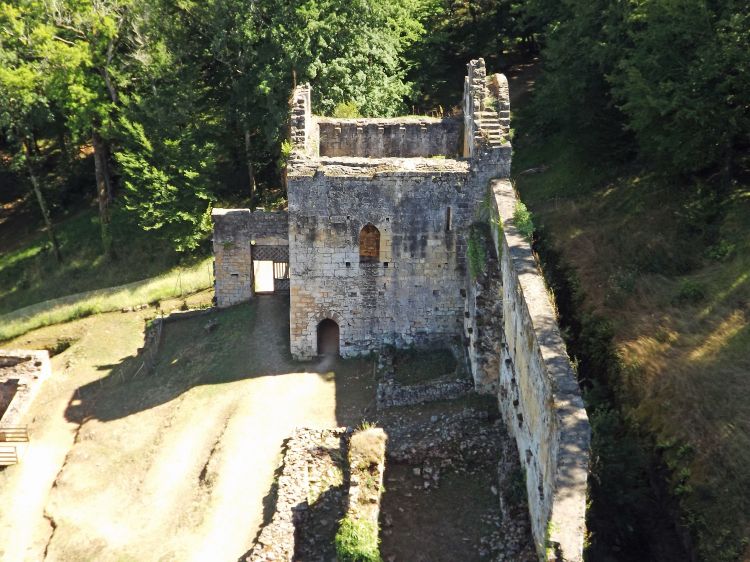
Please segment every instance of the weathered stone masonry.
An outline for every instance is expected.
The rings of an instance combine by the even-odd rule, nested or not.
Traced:
[[[342,356],[352,356],[379,349],[384,343],[399,346],[446,341],[463,335],[466,233],[484,199],[490,177],[509,177],[511,149],[496,110],[480,106],[488,91],[483,65],[472,63],[465,98],[473,101],[460,135],[460,119],[340,120],[313,117],[309,108],[310,98],[307,87],[298,91],[293,109],[292,138],[295,146],[287,172],[291,293],[291,348],[294,356],[306,359],[317,354],[316,326],[327,317],[339,323]],[[359,232],[368,224],[379,229],[380,246],[378,259],[364,264],[359,257]],[[470,149],[461,149],[460,136],[471,138]],[[463,151],[464,159],[450,158]],[[444,158],[424,158],[441,153]]]
[[[252,265],[253,255],[265,248],[278,248],[283,253],[288,253],[288,215],[286,211],[277,211],[273,212],[259,211],[252,212],[247,209],[214,209],[212,216],[214,224],[213,240],[216,306],[223,307],[230,306],[247,300],[253,296],[253,270]]]
[[[500,366],[499,395],[500,410],[515,441],[526,473],[526,483],[533,534],[539,551],[551,560],[582,560],[585,529],[586,492],[589,457],[590,427],[578,385],[560,334],[551,300],[529,244],[516,229],[512,218],[518,201],[509,180],[496,180],[491,183],[492,207],[499,228],[493,228],[493,236],[501,268],[503,324],[502,359]]]
[[[217,305],[228,306],[253,297],[252,260],[273,251],[288,251],[290,279],[290,338],[292,355],[303,360],[318,354],[317,328],[324,319],[332,320],[338,325],[340,354],[350,356],[376,351],[386,344],[401,346],[465,341],[476,390],[497,395],[509,433],[514,437],[525,472],[532,529],[540,559],[581,560],[584,534],[589,427],[579,390],[555,320],[553,308],[528,243],[517,233],[512,220],[517,200],[510,184],[509,106],[507,80],[501,75],[487,76],[482,59],[469,63],[464,88],[463,115],[455,119],[401,118],[384,120],[323,118],[312,115],[310,86],[299,86],[294,93],[291,120],[292,152],[287,170],[288,213],[215,209],[214,243]],[[473,279],[467,270],[467,242],[471,224],[487,218],[493,212],[492,232],[496,256],[481,279]]]

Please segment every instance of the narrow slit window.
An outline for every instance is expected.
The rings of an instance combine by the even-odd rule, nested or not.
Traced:
[[[370,223],[369,223],[361,229],[359,237],[359,247],[360,263],[370,263],[379,261],[380,234],[378,229]]]
[[[451,208],[452,207],[447,207],[446,212],[445,231],[447,232],[451,230],[452,226],[451,221],[452,223]]]

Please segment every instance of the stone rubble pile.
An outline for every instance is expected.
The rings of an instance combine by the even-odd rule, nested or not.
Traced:
[[[344,428],[318,430],[310,429],[297,429],[286,444],[282,469],[277,486],[275,511],[269,524],[262,528],[251,549],[244,558],[245,562],[286,561],[290,562],[297,559],[312,560],[324,559],[324,555],[329,555],[332,544],[332,536],[325,540],[320,535],[322,530],[335,532],[335,526],[343,511],[328,518],[320,517],[320,503],[336,505],[335,496],[343,500],[344,477],[337,470],[336,462],[345,458],[346,444],[350,431]],[[313,523],[319,527],[318,532],[310,528]]]
[[[499,497],[500,510],[495,514],[486,514],[483,519],[484,527],[493,530],[480,538],[477,552],[482,559],[500,562],[534,562],[537,558],[531,538],[530,523],[525,502],[508,499],[507,487],[513,485],[513,474],[519,470],[519,462],[512,442],[508,436],[502,420],[493,420],[487,411],[473,408],[467,408],[454,414],[433,415],[428,422],[415,423],[406,416],[394,416],[386,425],[390,443],[388,457],[389,462],[406,464],[412,467],[412,475],[421,479],[421,490],[428,493],[440,486],[442,477],[448,473],[457,473],[469,478],[474,474],[497,470],[498,477],[497,484],[492,486],[490,492]],[[385,514],[385,525],[389,525]]]

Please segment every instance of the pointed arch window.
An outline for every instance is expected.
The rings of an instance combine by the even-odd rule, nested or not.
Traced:
[[[380,232],[373,224],[369,223],[361,229],[359,237],[359,245],[360,263],[373,263],[379,261],[380,239]]]

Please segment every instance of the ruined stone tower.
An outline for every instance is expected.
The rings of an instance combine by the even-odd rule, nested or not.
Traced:
[[[532,528],[540,558],[582,560],[589,428],[578,387],[557,326],[554,310],[528,243],[519,233],[512,221],[517,201],[509,180],[511,161],[508,84],[503,74],[487,75],[482,58],[468,63],[460,115],[442,118],[340,119],[312,115],[310,86],[299,86],[294,93],[291,120],[292,151],[287,168],[288,211],[214,209],[215,295],[219,308],[251,299],[256,291],[269,290],[256,282],[262,265],[271,276],[270,290],[289,291],[291,353],[300,360],[333,350],[346,358],[380,350],[385,344],[399,347],[463,342],[477,392],[496,394],[502,416],[524,462]],[[470,230],[476,222],[491,223],[493,269],[482,284],[470,274],[466,258]]]
[[[431,343],[463,335],[466,276],[466,237],[469,225],[477,218],[490,179],[510,177],[511,148],[508,138],[509,114],[507,82],[501,74],[488,79],[482,60],[470,62],[464,90],[463,115],[443,118],[411,117],[388,119],[338,119],[311,115],[311,88],[301,85],[294,93],[291,130],[293,149],[287,170],[288,213],[215,210],[216,296],[219,307],[249,299],[253,293],[253,260],[267,260],[271,253],[278,264],[288,260],[291,319],[290,334],[292,355],[306,359],[318,354],[319,327],[325,319],[337,323],[341,356],[361,355],[389,343],[398,346]]]

